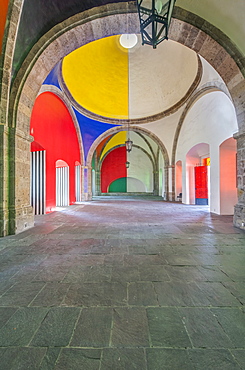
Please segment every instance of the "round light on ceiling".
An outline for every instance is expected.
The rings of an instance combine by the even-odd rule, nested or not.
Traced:
[[[136,34],[123,34],[120,36],[120,40],[119,40],[122,47],[129,49],[134,47],[137,43],[138,39]]]

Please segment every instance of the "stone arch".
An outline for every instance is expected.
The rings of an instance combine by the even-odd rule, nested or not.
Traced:
[[[7,84],[3,88],[5,95],[5,108],[4,113],[12,130],[9,134],[9,141],[11,146],[9,150],[13,165],[9,167],[9,182],[11,186],[9,197],[12,201],[9,206],[10,221],[13,225],[12,230],[19,231],[23,228],[24,219],[30,217],[31,212],[27,196],[17,204],[12,200],[21,197],[15,185],[15,179],[20,171],[16,170],[22,163],[15,161],[17,152],[21,151],[25,157],[30,143],[29,127],[32,108],[36,97],[45,78],[55,64],[71,51],[89,42],[106,36],[128,32],[139,33],[139,23],[134,2],[124,2],[93,8],[70,18],[54,27],[35,44],[23,63],[14,81],[10,91],[10,75],[13,53],[8,57],[4,59],[3,70],[7,71]],[[224,34],[206,21],[200,22],[201,18],[180,8],[176,7],[170,29],[169,38],[182,44],[194,50],[210,63],[223,79],[227,86],[236,110],[239,132],[236,136],[238,143],[238,167],[242,168],[244,146],[245,124],[245,109],[244,105],[245,97],[245,62],[238,50]],[[245,218],[245,184],[238,189],[240,205],[237,209],[240,217]],[[18,15],[16,23],[10,23],[8,34],[16,34],[21,10],[18,0],[13,1],[13,14],[15,6]],[[27,187],[29,172],[23,175],[22,185]],[[243,184],[243,171],[237,171],[241,179],[239,183]],[[11,46],[10,45],[5,50],[5,57]],[[14,48],[14,42],[12,38],[12,50]],[[16,227],[18,217],[20,225]]]
[[[202,86],[191,96],[191,97],[186,105],[184,110],[182,113],[177,126],[175,133],[173,144],[172,153],[171,164],[174,165],[175,163],[176,150],[177,146],[178,140],[182,126],[186,116],[193,105],[199,98],[208,93],[215,91],[220,91],[224,93],[230,98],[230,96],[226,88],[218,83],[213,83],[210,85],[209,83]]]
[[[92,159],[95,150],[98,145],[109,135],[117,133],[121,131],[125,131],[127,130],[127,126],[121,125],[123,126],[113,127],[114,128],[108,130],[99,136],[93,143],[89,150],[86,163],[88,167],[91,167]],[[169,165],[169,159],[167,151],[164,145],[159,139],[158,137],[151,132],[141,127],[135,126],[130,126],[130,131],[132,131],[142,133],[152,138],[152,140],[156,142],[162,153],[166,165]]]
[[[130,126],[130,131],[132,131],[143,134],[150,137],[158,146],[163,156],[165,165],[165,184],[166,194],[168,194],[169,190],[168,172],[169,164],[169,158],[168,153],[164,145],[155,134],[141,127],[137,126]],[[92,165],[92,161],[93,155],[98,145],[108,136],[112,134],[115,134],[121,131],[126,131],[128,127],[129,126],[123,125],[122,126],[112,127],[114,128],[108,130],[102,134],[95,140],[90,148],[87,156],[86,167],[90,169],[91,170]],[[89,182],[88,186],[90,190],[92,186],[91,181],[91,175],[89,178]]]
[[[17,36],[18,31],[18,27],[21,15],[22,8],[24,2],[14,1],[16,0],[10,0],[8,7],[7,19],[4,34],[2,46],[2,58],[0,58],[0,79],[1,83],[0,88],[0,100],[2,113],[1,116],[1,124],[8,124],[8,100],[10,95],[11,83],[11,77],[12,65],[14,54],[15,44]]]
[[[219,91],[222,92],[227,95],[230,100],[231,98],[229,92],[224,84],[222,84],[218,82],[214,83],[211,83],[213,84],[208,83],[202,86],[192,95],[180,117],[175,133],[173,144],[172,153],[171,163],[173,167],[173,173],[172,192],[175,193],[175,177],[176,173],[175,173],[176,151],[179,137],[181,129],[181,128],[190,109],[195,102],[204,95],[211,92],[215,91]]]
[[[152,165],[154,171],[155,169],[156,171],[156,164],[154,160],[147,151],[143,148],[137,145],[133,144],[133,147],[137,148],[143,152],[149,159]],[[124,144],[120,144],[114,147],[109,150],[104,155],[99,161],[98,166],[98,167],[100,171],[103,163],[103,162],[107,155],[108,155],[115,149],[120,147],[124,147],[126,145]]]

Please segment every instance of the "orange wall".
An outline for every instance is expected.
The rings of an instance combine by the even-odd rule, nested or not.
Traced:
[[[233,137],[221,144],[220,149],[220,214],[225,215],[234,215],[234,207],[237,202],[236,176],[236,152],[237,150],[236,145],[236,141]]]
[[[6,20],[7,13],[9,0],[0,0],[0,52],[2,49],[2,43],[4,32],[4,31]]]

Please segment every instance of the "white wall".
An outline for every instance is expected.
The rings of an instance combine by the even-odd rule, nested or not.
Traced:
[[[145,186],[146,190],[146,192],[152,192],[153,190],[153,169],[152,164],[148,156],[141,150],[137,148],[133,147],[132,151],[127,155],[127,159],[130,163],[129,170],[128,168],[127,176],[133,178],[140,180]],[[131,186],[133,184],[131,180],[130,181],[127,185],[128,185],[128,192],[135,192],[135,186],[134,186],[130,188],[130,184]]]
[[[159,196],[162,196],[164,198],[166,197],[165,174],[165,163],[162,155],[160,151],[159,156],[159,166],[158,170],[159,184]]]
[[[236,115],[233,105],[228,97],[223,92],[211,92],[201,97],[191,108],[186,116],[182,127],[180,133],[177,149],[176,161],[181,160],[183,164],[183,185],[185,182],[185,189],[183,189],[183,202],[188,203],[192,201],[191,189],[187,189],[189,182],[191,173],[189,168],[190,164],[186,160],[186,155],[190,149],[200,143],[205,143],[209,145],[210,151],[211,166],[210,167],[210,211],[220,214],[220,178],[219,165],[220,161],[219,154],[219,147],[222,142],[231,137],[237,130]],[[184,164],[185,164],[186,171],[188,165],[188,176],[185,175]]]

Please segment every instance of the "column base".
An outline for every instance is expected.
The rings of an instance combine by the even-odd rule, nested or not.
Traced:
[[[3,237],[8,235],[9,226],[8,211],[9,210],[4,209],[0,209],[0,237]]]
[[[168,196],[167,200],[170,201],[175,201],[175,193],[173,192],[168,192],[167,196]]]
[[[234,208],[234,213],[233,222],[234,226],[239,228],[243,230],[245,230],[245,205],[240,204],[236,204]]]
[[[33,209],[30,205],[25,207],[14,209],[12,209],[9,214],[10,215],[9,222],[8,235],[12,235],[20,233],[34,226],[34,218]]]
[[[81,195],[82,201],[88,201],[92,200],[92,193],[82,193]]]

